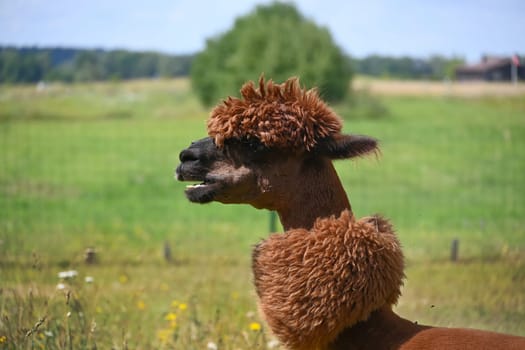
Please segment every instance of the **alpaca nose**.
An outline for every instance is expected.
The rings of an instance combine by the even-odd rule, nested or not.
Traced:
[[[194,161],[199,159],[197,150],[189,148],[184,150],[179,154],[179,158],[181,162]]]
[[[175,174],[176,178],[180,181],[191,181],[195,180],[197,181],[202,180],[207,172],[209,172],[211,164],[220,157],[220,153],[214,144],[213,140],[209,137],[192,142],[189,147],[180,152],[179,157],[181,163],[176,167]]]
[[[218,151],[213,141],[210,137],[207,137],[196,141],[193,141],[189,147],[185,149],[179,154],[179,158],[182,163],[186,162],[195,161],[204,162],[218,156]]]
[[[187,172],[188,166],[191,170],[192,166],[191,163],[194,163],[199,160],[198,153],[198,151],[190,147],[190,148],[184,150],[179,154],[179,158],[181,163],[177,166],[176,171],[176,176],[177,180],[182,181],[186,180],[185,179],[183,174],[185,169]]]

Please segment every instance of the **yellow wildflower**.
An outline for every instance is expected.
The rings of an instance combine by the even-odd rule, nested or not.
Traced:
[[[138,306],[136,307],[140,310],[144,310],[146,307],[146,305],[144,301],[140,300],[139,300],[136,305]]]
[[[251,322],[249,326],[250,330],[255,331],[260,331],[261,329],[261,324],[257,322]]]
[[[0,344],[3,344],[7,342],[7,337],[5,335],[1,335],[3,336],[0,336]]]
[[[171,329],[175,329],[177,326],[177,321],[176,323],[177,316],[175,313],[171,312],[170,312],[165,316],[165,320],[169,321],[169,325]]]
[[[176,308],[179,306],[180,302],[177,300],[173,300],[171,304],[171,307]]]
[[[185,303],[180,303],[178,307],[179,309],[179,310],[183,311],[187,309],[187,304]]]
[[[177,317],[176,313],[170,312],[165,316],[165,320],[170,321],[175,321]]]
[[[157,331],[157,337],[161,342],[162,343],[166,343],[169,341],[173,334],[173,331],[170,329],[161,329]]]

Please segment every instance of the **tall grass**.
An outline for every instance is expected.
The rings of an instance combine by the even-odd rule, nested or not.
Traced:
[[[206,111],[197,102],[186,80],[52,86],[41,92],[31,87],[0,87],[0,349],[39,348],[61,349],[94,348],[168,348],[203,349],[210,342],[222,349],[265,349],[272,338],[257,313],[250,272],[250,251],[253,244],[268,234],[268,213],[245,206],[191,205],[183,196],[184,185],[173,180],[179,152],[193,140],[205,136]],[[357,216],[379,212],[393,219],[408,259],[406,288],[397,311],[415,320],[449,326],[472,326],[525,335],[525,231],[524,227],[525,201],[525,101],[524,97],[388,97],[381,100],[388,110],[388,118],[346,120],[344,131],[372,135],[381,140],[382,154],[379,158],[337,162],[337,167]],[[460,263],[447,262],[451,239],[460,239]],[[97,251],[97,264],[84,264],[84,253],[88,246]],[[75,270],[79,276],[66,280],[58,279],[58,271]],[[173,261],[163,260],[163,245],[169,244]],[[343,115],[347,106],[335,106]]]

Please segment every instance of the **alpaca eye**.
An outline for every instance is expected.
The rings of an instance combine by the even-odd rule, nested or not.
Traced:
[[[256,138],[245,138],[241,139],[233,139],[225,140],[224,147],[224,153],[227,158],[234,159],[241,163],[258,163],[263,162],[266,157],[269,153],[268,152],[269,149],[261,142]]]
[[[267,148],[256,138],[248,138],[250,139],[245,139],[241,141],[241,144],[247,149],[251,152],[256,153],[260,153],[266,150]]]
[[[260,141],[256,139],[252,139],[251,141],[250,139],[249,145],[250,149],[254,152],[261,152],[265,150],[266,150],[266,148]]]

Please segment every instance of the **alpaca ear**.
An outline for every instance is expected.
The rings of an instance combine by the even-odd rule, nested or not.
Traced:
[[[362,135],[348,135],[338,134],[324,139],[317,144],[314,152],[324,155],[332,159],[342,159],[365,156],[370,153],[379,153],[378,141],[376,139]]]

